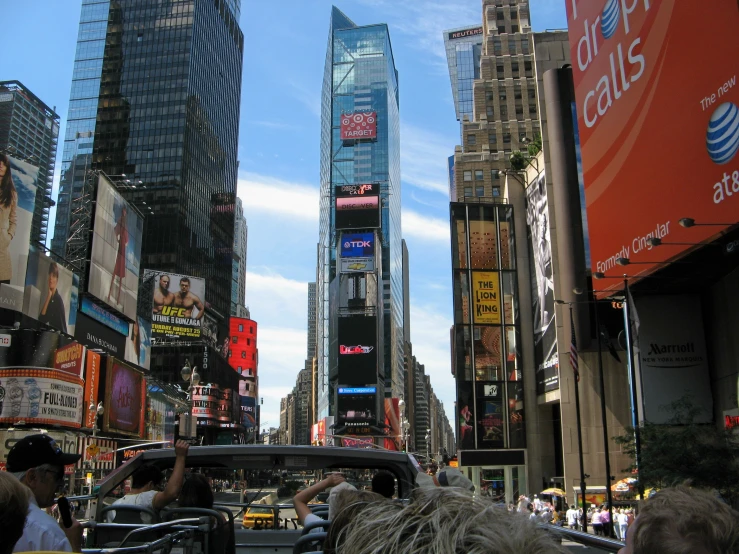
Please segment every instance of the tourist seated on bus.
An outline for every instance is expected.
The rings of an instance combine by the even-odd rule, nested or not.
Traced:
[[[684,486],[679,486],[661,490],[640,504],[639,514],[626,534],[626,546],[620,550],[618,554],[681,554],[685,553],[714,554],[731,554],[739,552],[739,512],[733,509],[709,492]]]
[[[178,506],[184,508],[199,508],[212,509],[214,502],[214,493],[208,480],[204,475],[197,473],[188,473],[185,477],[177,502]]]
[[[172,473],[163,491],[156,490],[164,478],[162,471],[153,465],[144,465],[133,473],[130,493],[115,501],[112,505],[134,505],[154,510],[156,513],[178,498],[183,483],[186,457],[190,445],[185,441],[179,440],[175,445],[176,458]],[[141,514],[141,521],[146,524],[151,523],[151,517],[146,514]],[[112,511],[107,514],[108,522],[115,522],[116,512]]]
[[[338,493],[343,489],[356,491],[356,488],[349,484],[341,473],[332,473],[322,480],[308,488],[298,492],[293,498],[293,502],[296,513],[299,520],[304,526],[313,522],[322,521],[322,518],[313,514],[308,505],[311,500],[328,488],[332,488],[328,498],[329,510],[329,521],[336,510],[336,498]]]
[[[459,487],[436,487],[414,491],[410,503],[404,506],[386,502],[369,503],[361,512],[361,516],[348,523],[335,545],[336,552],[349,552],[353,554],[368,554],[378,552],[386,554],[425,554],[432,552],[477,554],[495,554],[499,553],[526,554],[545,552],[549,554],[566,552],[546,530],[518,514],[509,513],[506,509],[495,505],[488,499],[471,497],[467,491]]]
[[[371,483],[372,491],[386,498],[392,498],[395,493],[395,479],[392,474],[386,471],[381,471],[373,476]]]

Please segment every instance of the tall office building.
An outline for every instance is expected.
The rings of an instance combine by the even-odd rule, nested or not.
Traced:
[[[375,377],[366,376],[375,380],[378,410],[383,396],[401,396],[403,388],[403,301],[400,202],[399,96],[398,81],[388,29],[385,24],[358,26],[334,6],[332,10],[322,93],[320,181],[321,185],[318,276],[316,288],[317,304],[318,419],[334,414],[336,404],[335,391],[340,379],[342,359],[339,354],[339,335],[348,328],[347,320],[352,319],[359,337],[372,335],[371,357],[376,358]],[[343,269],[339,264],[343,255],[337,247],[337,241],[347,228],[367,233],[366,238],[376,243],[372,260],[375,271],[360,273],[366,262],[350,263]],[[363,223],[359,223],[359,212],[364,213]]]
[[[479,25],[452,29],[444,31],[444,41],[451,82],[452,91],[457,120],[461,122],[465,116],[472,120],[473,114],[473,89],[474,81],[480,78],[480,62],[483,40],[483,27]]]
[[[514,163],[512,153],[523,150],[541,134],[543,101],[536,89],[545,71],[566,64],[566,37],[559,33],[531,33],[528,0],[483,0],[482,48],[479,77],[473,84],[471,114],[462,115],[462,145],[455,147],[450,191],[452,228],[454,297],[454,326],[452,332],[452,364],[457,386],[456,420],[460,467],[466,470],[477,487],[487,482],[494,483],[495,495],[505,502],[517,498],[519,493],[537,489],[543,477],[553,478],[561,474],[546,459],[551,453],[542,448],[541,421],[553,412],[538,409],[537,386],[547,368],[535,365],[543,342],[534,340],[550,327],[539,322],[542,316],[550,322],[554,307],[533,309],[531,249],[526,247],[527,236],[549,224],[545,214],[538,220],[531,209],[542,180],[525,189],[531,183],[521,171],[526,163],[524,156]],[[542,251],[546,240],[541,238],[535,247]],[[537,268],[537,277],[547,277]],[[456,76],[450,72],[454,88]]]
[[[61,177],[53,250],[64,254],[76,205],[87,200],[82,197],[87,169],[103,170],[118,183],[119,192],[147,213],[141,256],[142,268],[202,277],[207,280],[206,300],[223,323],[231,311],[232,256],[237,165],[237,150],[243,41],[238,22],[240,0],[177,0],[154,4],[147,0],[83,0],[63,153]]]
[[[38,185],[32,222],[30,239],[32,244],[40,242],[45,245],[47,233],[49,210],[53,203],[51,196],[56,156],[59,127],[59,115],[39,99],[19,81],[0,81],[0,151],[4,151],[16,158],[26,160],[39,168]]]
[[[246,273],[247,257],[247,245],[248,231],[247,222],[243,212],[243,207],[241,199],[237,197],[235,207],[232,281],[231,286],[231,315],[239,317],[249,317],[245,302]]]
[[[311,281],[308,285],[308,299],[307,322],[307,353],[306,360],[309,361],[313,359],[316,355],[316,283]]]

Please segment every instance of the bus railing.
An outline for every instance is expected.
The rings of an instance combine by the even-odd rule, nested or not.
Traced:
[[[613,553],[617,553],[620,549],[624,547],[624,543],[617,540],[567,528],[544,523],[539,526],[565,539],[579,544],[583,546],[597,548],[606,552]]]

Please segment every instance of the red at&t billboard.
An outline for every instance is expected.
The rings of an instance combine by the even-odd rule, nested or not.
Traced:
[[[699,223],[734,223],[739,212],[739,64],[739,41],[735,38],[739,23],[739,3],[735,0],[713,0],[709,2],[634,0],[566,0],[569,34],[593,271],[618,276],[617,260],[624,257],[640,264],[628,270],[633,275],[645,275],[683,253],[690,245],[711,239],[727,227],[717,225],[683,228],[678,221],[688,217]],[[653,247],[650,238],[662,239],[665,245]],[[620,288],[620,281],[608,282],[604,288]]]
[[[376,112],[357,112],[353,113],[342,114],[341,119],[341,140],[358,140],[369,139],[376,140],[377,136],[377,116]]]

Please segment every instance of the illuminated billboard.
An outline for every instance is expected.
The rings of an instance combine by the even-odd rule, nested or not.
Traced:
[[[139,438],[143,438],[145,431],[146,380],[143,373],[124,363],[109,356],[107,364],[105,395],[105,409],[103,421],[103,431],[123,434]]]
[[[339,382],[348,385],[365,385],[377,383],[377,363],[378,359],[377,344],[377,328],[376,316],[338,317],[338,362]]]
[[[342,114],[340,127],[341,137],[341,141],[352,140],[377,140],[377,116],[376,112],[355,112]]]
[[[739,206],[739,97],[736,64],[739,54],[739,43],[734,36],[739,25],[739,9],[735,0],[714,0],[708,10],[697,10],[693,2],[651,2],[640,0],[577,0],[566,3],[590,242],[592,270],[618,276],[617,259],[625,258],[641,263],[628,272],[634,275],[646,275],[683,252],[693,244],[709,240],[727,228],[723,226],[699,226],[687,229],[678,225],[681,218],[691,218],[700,223],[736,223]],[[622,287],[616,278],[597,287],[606,291]],[[655,247],[648,244],[651,237],[671,244]],[[710,55],[707,59],[705,50],[695,45],[710,45]]]
[[[66,334],[74,335],[78,309],[78,297],[79,277],[32,246],[29,251],[29,256],[26,275],[23,309],[24,314]]]
[[[340,185],[335,187],[336,204],[335,209],[335,229],[363,229],[380,227],[380,185],[376,183],[354,185]]]
[[[152,302],[152,338],[159,340],[176,339],[200,339],[205,311],[205,283],[204,279],[171,273],[162,273],[154,276],[154,286]]]
[[[372,231],[363,233],[343,233],[340,242],[341,273],[362,273],[373,272],[375,268],[375,235]]]
[[[499,272],[485,272],[475,271],[472,275],[473,309],[473,320],[475,324],[502,324],[501,311]]]
[[[377,387],[344,387],[340,386],[337,390],[337,400],[338,404],[337,413],[337,418],[339,422],[351,426],[356,426],[375,425],[377,422]]]
[[[28,163],[2,153],[0,153],[0,308],[22,312],[23,300],[33,215],[35,204],[39,168]]]
[[[87,287],[87,291],[131,320],[135,320],[137,303],[140,266],[140,257],[143,228],[143,220],[107,179],[101,175],[98,180],[89,277]]]

